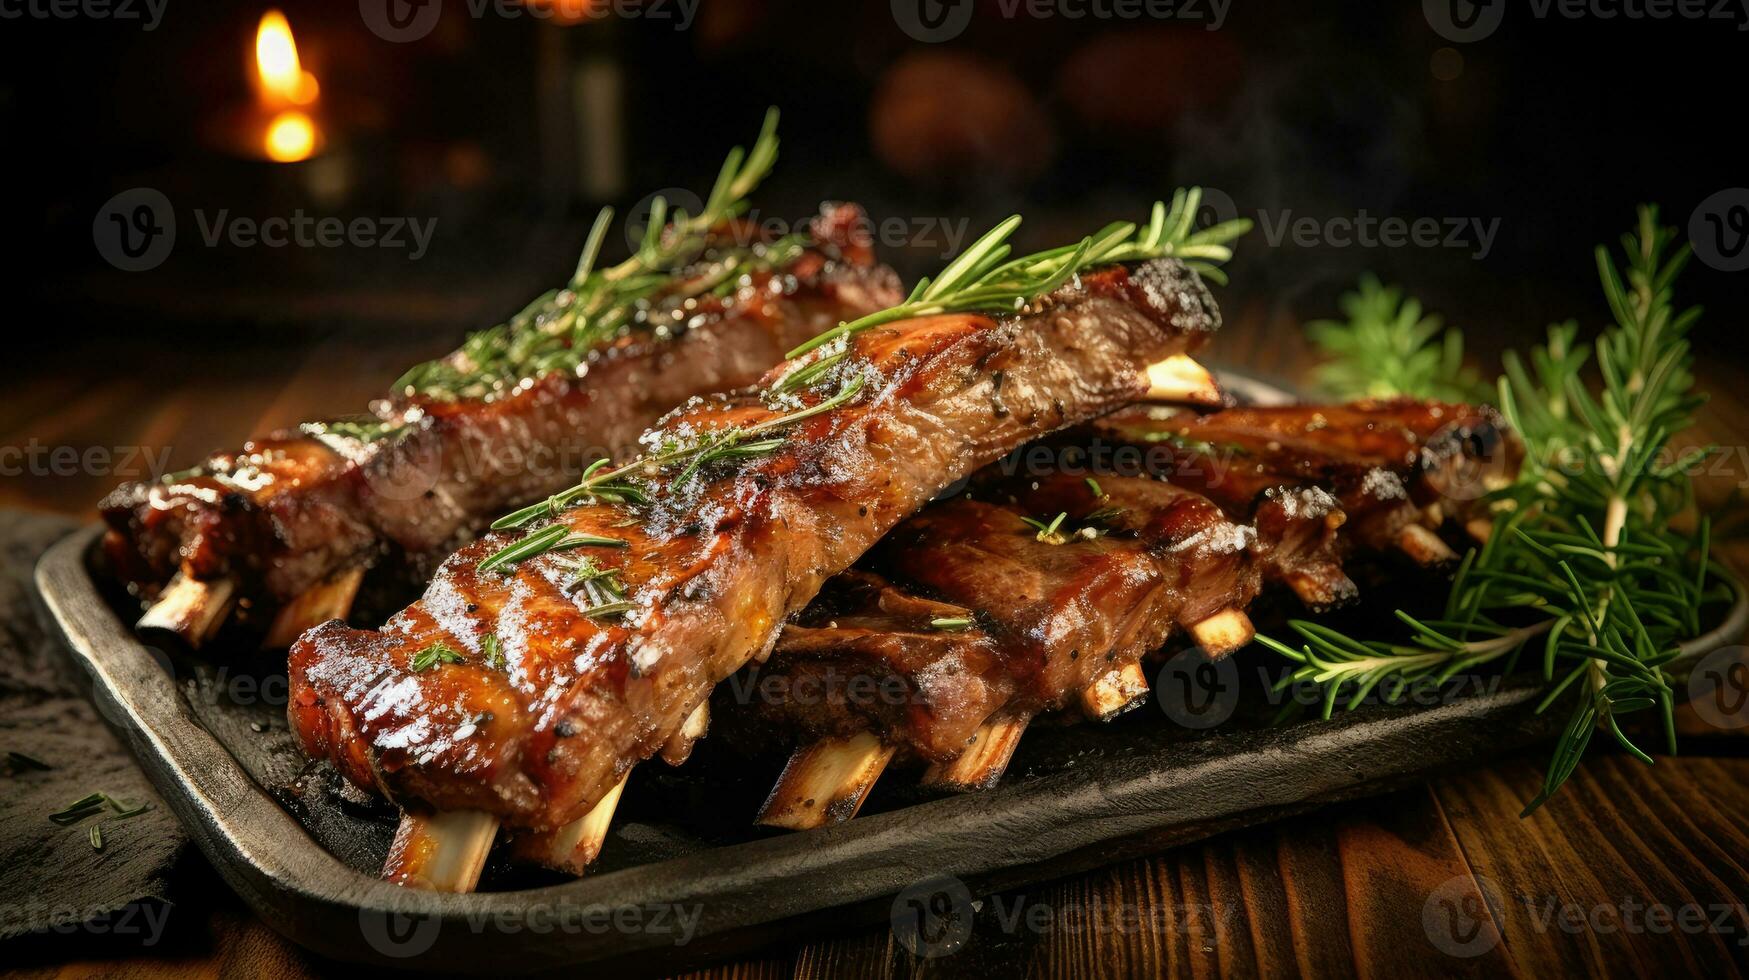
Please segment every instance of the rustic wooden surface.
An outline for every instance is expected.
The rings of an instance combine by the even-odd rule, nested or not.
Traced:
[[[890,975],[1239,976],[1551,975],[1565,973],[1739,975],[1749,966],[1749,741],[1683,711],[1684,755],[1658,758],[1653,767],[1605,750],[1585,762],[1562,794],[1529,819],[1518,814],[1541,782],[1541,753],[1511,757],[1485,769],[1442,776],[1391,795],[1342,805],[984,901],[966,948],[942,959],[918,960],[881,927],[830,940],[788,944],[693,974],[700,977],[874,977]],[[406,350],[361,351],[329,345],[291,357],[259,359],[253,373],[234,375],[168,367],[144,373],[121,364],[18,380],[0,407],[0,447],[170,447],[169,467],[187,466],[210,448],[238,443],[245,435],[363,402],[410,357]],[[184,888],[170,942],[148,953],[68,942],[33,951],[12,969],[29,977],[304,976],[336,970],[287,943],[213,881]],[[1292,326],[1257,310],[1231,323],[1214,362],[1293,383],[1309,362]],[[1749,431],[1749,387],[1742,366],[1701,360],[1702,385],[1714,395],[1687,441],[1736,449]],[[83,514],[124,473],[14,474],[0,478],[0,503]],[[1702,505],[1725,525],[1719,552],[1737,570],[1749,567],[1735,487],[1749,481],[1749,466],[1736,457],[1699,481]]]

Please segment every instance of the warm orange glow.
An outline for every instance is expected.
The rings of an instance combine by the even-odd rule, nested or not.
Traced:
[[[286,110],[277,114],[269,125],[265,135],[264,148],[267,156],[275,162],[295,162],[309,158],[316,148],[317,136],[315,124],[309,116],[299,110]]]
[[[263,98],[268,101],[308,106],[316,100],[320,86],[314,76],[303,70],[289,23],[281,11],[274,9],[264,14],[259,22],[255,47],[258,86]]]

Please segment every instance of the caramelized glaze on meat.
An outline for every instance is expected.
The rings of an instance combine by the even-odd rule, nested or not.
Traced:
[[[1013,318],[946,315],[885,324],[851,338],[846,358],[806,396],[773,406],[750,394],[694,400],[645,436],[647,446],[696,439],[699,433],[750,425],[802,404],[816,404],[857,377],[864,383],[853,401],[795,424],[773,452],[729,460],[670,487],[667,472],[649,485],[655,501],[647,508],[595,502],[565,510],[555,519],[573,532],[623,539],[627,546],[552,553],[518,563],[506,574],[477,567],[523,533],[491,534],[448,559],[422,599],[375,632],[331,622],[304,635],[292,649],[290,719],[310,755],[333,760],[353,782],[446,809],[488,809],[515,825],[544,831],[564,824],[588,811],[628,768],[657,751],[720,680],[770,648],[782,623],[900,522],[949,485],[1031,438],[1110,412],[1140,394],[1145,364],[1199,345],[1219,323],[1212,300],[1193,273],[1175,261],[1154,261],[1130,270],[1110,267],[1072,282]],[[590,618],[594,600],[568,585],[579,553],[616,570],[633,609],[619,616]],[[440,642],[455,657],[419,658]],[[495,637],[502,663],[487,656],[486,637]]]

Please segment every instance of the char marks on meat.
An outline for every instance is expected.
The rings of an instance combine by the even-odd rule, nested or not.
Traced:
[[[515,826],[549,830],[583,815],[631,767],[657,751],[720,681],[771,648],[781,625],[895,526],[945,488],[1032,438],[1109,413],[1140,395],[1145,365],[1198,346],[1219,323],[1212,300],[1193,272],[1174,260],[1082,275],[1014,316],[944,315],[885,324],[850,337],[847,354],[815,389],[769,403],[754,393],[695,400],[665,419],[645,440],[648,445],[685,443],[729,427],[755,425],[860,383],[855,399],[791,426],[775,449],[729,457],[669,487],[666,472],[651,479],[649,505],[592,502],[564,510],[554,519],[572,532],[621,539],[626,546],[552,552],[483,574],[479,564],[523,535],[498,533],[467,546],[447,560],[423,598],[377,631],[354,630],[334,621],[305,634],[292,650],[290,718],[309,755],[333,760],[354,783],[446,809],[488,810]],[[612,616],[590,615],[597,599],[575,585],[581,556],[614,574],[629,605]]]
[[[901,299],[894,274],[874,264],[859,207],[831,204],[812,225],[813,243],[785,267],[748,273],[733,291],[666,303],[658,295],[636,326],[592,352],[579,372],[554,371],[487,399],[398,394],[375,405],[364,437],[356,424],[306,427],[251,441],[240,451],[215,454],[192,473],[119,487],[103,503],[107,551],[116,569],[147,595],[178,571],[197,580],[239,576],[258,597],[283,603],[335,572],[393,551],[423,571],[507,508],[554,493],[573,482],[580,467],[598,456],[635,456],[638,436],[666,411],[690,397],[753,383],[793,346],[838,322],[885,308]],[[700,259],[706,262],[747,234],[739,227],[721,230]]]

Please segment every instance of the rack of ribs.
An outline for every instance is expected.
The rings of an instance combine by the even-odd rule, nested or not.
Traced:
[[[424,873],[454,841],[450,827],[465,825],[475,853],[501,822],[538,835],[562,833],[617,790],[629,769],[696,730],[710,689],[740,667],[769,653],[783,622],[897,525],[950,485],[1026,442],[1107,413],[1145,394],[1148,365],[1197,347],[1219,326],[1214,302],[1194,272],[1172,259],[1086,272],[1012,315],[949,314],[884,323],[802,359],[834,362],[799,393],[775,395],[769,387],[799,366],[779,365],[756,391],[692,400],[661,421],[641,441],[659,457],[663,448],[729,444],[748,447],[681,467],[630,466],[624,483],[556,508],[541,527],[489,534],[445,560],[422,599],[373,632],[331,621],[305,634],[292,648],[290,719],[308,755],[332,761],[349,780],[410,807],[387,872],[398,880],[438,887],[472,887],[467,874],[436,880]],[[557,546],[508,564],[501,557],[537,538]]]
[[[1107,446],[1133,446],[1148,471],[1206,495],[1237,519],[1251,521],[1280,554],[1262,556],[1266,578],[1289,585],[1309,607],[1324,608],[1351,600],[1357,591],[1339,567],[1346,552],[1356,547],[1379,553],[1397,549],[1422,565],[1441,565],[1457,556],[1435,531],[1449,520],[1457,520],[1473,534],[1484,534],[1490,522],[1481,505],[1485,494],[1509,481],[1522,460],[1523,447],[1492,408],[1401,399],[1342,404],[1229,409],[1208,414],[1178,408],[1132,406],[1095,422],[1081,435]],[[1324,515],[1321,529],[1303,521],[1307,515]],[[1325,562],[1308,561],[1307,555],[1322,553]],[[1304,534],[1281,534],[1296,525]]]
[[[1087,467],[1097,453],[1069,439],[1052,447],[1061,471],[1017,470],[1025,452],[972,478],[967,496],[935,504],[900,526],[861,568],[836,581],[785,631],[757,682],[732,685],[756,697],[721,709],[744,711],[781,737],[802,743],[760,816],[764,823],[800,829],[849,818],[895,752],[930,763],[925,783],[957,790],[983,788],[998,780],[1032,716],[1057,709],[1104,721],[1148,694],[1140,661],[1178,634],[1218,657],[1251,639],[1243,610],[1256,595],[1261,572],[1316,600],[1354,589],[1338,562],[1354,554],[1393,546],[1405,520],[1426,518],[1404,501],[1439,498],[1461,518],[1488,485],[1516,470],[1517,444],[1490,410],[1399,401],[1263,410],[1241,409],[1204,417],[1160,409],[1124,410],[1079,432],[1082,437],[1121,431],[1131,445],[1154,445],[1153,434],[1173,436],[1171,461],[1230,505],[1226,512],[1209,498],[1149,475],[1119,475]],[[1359,535],[1336,538],[1347,519],[1342,504],[1360,508]],[[1209,441],[1190,449],[1184,431],[1223,439],[1224,458]],[[803,691],[808,697],[759,697],[759,691]],[[1159,460],[1104,454],[1109,463]],[[1290,450],[1283,438],[1307,432]],[[1229,523],[1234,512],[1255,522]]]
[[[485,392],[457,396],[404,389],[374,403],[367,421],[307,425],[251,441],[238,451],[216,453],[195,469],[157,482],[126,483],[102,502],[107,557],[137,595],[154,602],[140,625],[178,633],[198,647],[239,603],[268,624],[264,645],[282,648],[311,624],[346,614],[365,568],[381,563],[420,581],[446,555],[506,509],[562,490],[591,458],[636,455],[639,435],[666,411],[691,397],[751,384],[797,344],[846,319],[886,308],[901,299],[896,276],[874,261],[861,208],[838,203],[823,207],[802,248],[779,249],[739,222],[717,228],[693,262],[642,304],[628,326],[580,359],[578,368],[551,371]],[[465,347],[443,363],[466,364]]]

